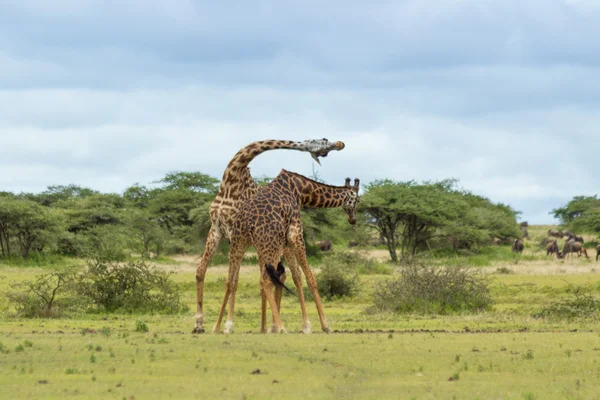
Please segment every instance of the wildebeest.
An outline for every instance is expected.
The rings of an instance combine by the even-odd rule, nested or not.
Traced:
[[[548,229],[548,235],[554,237],[559,238],[563,238],[565,234],[561,231],[555,231],[550,229],[549,231]]]
[[[317,241],[315,244],[321,251],[330,251],[332,248],[332,242],[329,240],[325,240],[321,241]]]
[[[597,245],[596,248],[596,252],[597,252],[596,256],[596,260],[597,262],[600,255],[600,245]]]
[[[524,246],[523,242],[519,239],[515,239],[512,246],[512,251],[515,252],[522,253],[524,248]]]
[[[558,257],[559,249],[558,244],[556,240],[549,242],[546,247],[546,252],[547,250],[546,256],[556,254]]]
[[[564,258],[568,254],[577,253],[578,255],[578,259],[583,254],[585,255],[588,260],[590,258],[589,257],[585,248],[582,243],[574,241],[567,241],[564,246],[562,252],[558,253],[558,257],[560,258]]]
[[[569,231],[568,231],[565,233],[567,237],[567,241],[574,241],[582,243],[584,243],[584,241],[583,237],[577,235]]]

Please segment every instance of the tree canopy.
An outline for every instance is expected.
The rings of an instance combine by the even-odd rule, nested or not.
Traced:
[[[169,172],[150,187],[136,182],[121,193],[103,193],[77,185],[54,185],[39,194],[0,192],[0,250],[2,256],[20,255],[27,258],[31,251],[52,251],[69,255],[80,256],[101,247],[112,246],[117,248],[114,253],[115,260],[132,252],[143,255],[200,251],[210,227],[209,207],[219,188],[220,180],[200,172]],[[495,237],[504,238],[520,237],[521,233],[516,222],[517,212],[507,205],[492,203],[489,199],[457,189],[457,180],[450,179],[434,182],[398,181],[383,179],[363,185],[356,225],[349,225],[343,209],[302,209],[305,240],[310,244],[320,240],[329,240],[338,245],[386,243],[392,260],[408,259],[420,252],[440,248],[447,248],[455,250],[477,248]],[[558,213],[567,221],[583,221],[582,216],[594,216],[588,205],[597,205],[598,199],[581,198]],[[261,187],[273,180],[265,175],[255,179]],[[315,171],[312,178],[318,181],[323,181]]]

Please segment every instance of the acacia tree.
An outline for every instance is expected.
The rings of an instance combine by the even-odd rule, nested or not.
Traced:
[[[2,256],[11,257],[11,243],[12,235],[14,232],[14,226],[17,220],[17,214],[15,211],[16,205],[14,196],[3,196],[0,199],[0,248],[2,252]]]
[[[157,258],[161,253],[164,246],[165,236],[165,232],[161,227],[159,221],[155,218],[146,210],[132,210],[128,217],[128,225],[132,232],[132,238],[133,246],[141,252],[145,257],[149,257],[152,250]]]
[[[166,174],[164,178],[154,182],[154,183],[162,184],[162,189],[169,190],[183,190],[216,195],[218,191],[220,183],[220,180],[205,174],[198,172],[171,172]]]
[[[559,220],[561,224],[575,231],[594,232],[600,232],[600,201],[595,194],[594,196],[576,196],[563,207],[552,210],[553,216]]]
[[[56,234],[59,230],[61,223],[59,215],[51,209],[41,206],[35,202],[28,200],[13,198],[3,200],[0,205],[0,233],[3,255],[6,256],[11,256],[11,242],[17,243],[22,255],[25,259],[29,259],[30,252],[35,245],[40,249],[56,237]]]
[[[456,182],[453,178],[436,182],[425,182],[419,185],[415,181],[399,182],[388,180],[376,181],[366,186],[366,193],[361,197],[360,210],[366,215],[369,225],[376,229],[385,238],[392,261],[397,261],[396,247],[399,239],[401,250],[401,259],[405,260],[415,256],[419,248],[428,246],[428,240],[432,238],[450,239],[455,250],[462,246],[470,247],[490,238],[491,235],[519,237],[519,232],[514,211],[507,206],[493,204],[487,199],[454,189]]]

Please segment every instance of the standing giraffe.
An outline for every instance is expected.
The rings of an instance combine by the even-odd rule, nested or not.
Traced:
[[[197,309],[193,333],[200,333],[204,332],[203,324],[204,320],[203,311],[203,295],[204,281],[207,267],[222,239],[230,237],[231,228],[242,202],[257,192],[259,187],[253,179],[248,168],[249,163],[257,156],[267,151],[278,149],[287,149],[308,152],[319,163],[319,157],[326,157],[331,150],[341,150],[345,147],[343,142],[330,142],[326,139],[321,140],[308,140],[301,142],[278,140],[270,140],[255,142],[250,144],[238,151],[228,164],[224,172],[218,193],[210,207],[211,226],[207,238],[205,250],[196,272],[197,298]],[[291,257],[291,253],[286,252],[287,255]]]
[[[329,208],[342,207],[347,214],[350,225],[356,223],[355,209],[358,202],[359,180],[355,179],[354,187],[350,186],[350,177],[344,186],[333,186],[320,183],[293,172],[282,170],[280,174],[270,183],[244,202],[233,225],[230,238],[229,271],[224,298],[213,332],[219,332],[225,309],[229,300],[228,318],[226,324],[225,333],[233,332],[233,321],[235,298],[239,277],[239,271],[242,259],[249,246],[253,245],[257,252],[260,269],[261,297],[261,332],[266,332],[266,301],[268,301],[272,312],[273,320],[272,332],[284,332],[279,313],[279,305],[283,284],[279,278],[283,272],[283,268],[278,264],[284,248],[289,247],[301,267],[314,298],[319,316],[322,330],[326,332],[330,331],[323,312],[323,308],[314,277],[307,261],[300,212],[301,207]],[[298,292],[303,318],[303,332],[310,333],[310,322],[307,315],[300,274],[294,263],[290,262],[293,280]],[[275,284],[277,293],[273,295],[273,284]],[[277,272],[273,266],[278,266]]]

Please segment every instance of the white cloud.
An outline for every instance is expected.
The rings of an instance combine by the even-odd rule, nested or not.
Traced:
[[[418,1],[363,3],[307,1],[299,5],[266,1],[244,4],[128,0],[107,6],[105,1],[23,1],[0,5],[0,190],[39,191],[48,185],[75,183],[106,191],[119,191],[136,182],[147,184],[172,170],[198,170],[219,177],[234,152],[251,141],[272,138],[299,140],[325,137],[346,142],[347,148],[322,160],[321,177],[334,184],[351,175],[365,183],[378,178],[429,180],[458,177],[462,187],[518,208],[530,222],[550,222],[548,212],[576,195],[598,193],[593,174],[597,157],[600,93],[599,9],[587,0],[478,2],[467,0],[440,3],[435,6]],[[251,164],[253,175],[276,175],[282,167],[309,175],[314,165],[307,154],[279,151],[262,155]]]

